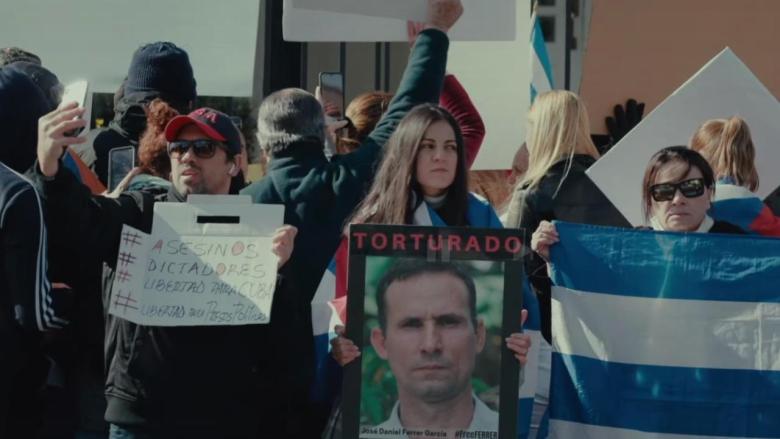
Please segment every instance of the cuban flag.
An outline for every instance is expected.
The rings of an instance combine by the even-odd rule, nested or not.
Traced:
[[[343,238],[337,251],[323,276],[312,303],[312,319],[315,343],[315,354],[316,364],[315,381],[311,393],[312,400],[316,402],[333,402],[341,389],[341,369],[330,354],[330,340],[336,336],[334,329],[336,325],[343,325],[346,321],[346,302],[348,271],[348,240]],[[523,309],[528,310],[528,317],[522,330],[532,338],[532,346],[527,356],[528,360],[525,367],[521,371],[521,385],[518,390],[519,405],[517,423],[518,439],[529,439],[531,416],[538,378],[539,347],[542,339],[540,310],[537,299],[526,279],[523,290]],[[471,226],[483,228],[504,228],[491,206],[486,200],[474,194],[469,194],[467,218]],[[414,225],[447,227],[447,225],[431,207],[424,202],[414,211]]]
[[[314,338],[315,356],[315,378],[310,397],[312,401],[321,403],[325,402],[332,403],[340,392],[341,382],[341,367],[330,355],[330,341],[336,337],[335,329],[337,325],[345,325],[346,319],[346,303],[348,255],[348,239],[344,237],[323,276],[312,301],[312,325]]]
[[[780,243],[772,238],[711,234],[659,232],[556,223],[561,242],[551,248],[553,295],[552,299],[553,337],[550,437],[614,439],[780,438]]]
[[[767,236],[780,237],[780,217],[776,216],[764,202],[747,188],[735,184],[728,180],[721,180],[716,185],[715,195],[710,212],[713,219],[728,222],[740,227],[749,233]]]
[[[537,95],[543,92],[552,90],[554,86],[552,73],[552,69],[540,22],[535,10],[531,18],[532,29],[530,40],[531,81],[530,88],[530,101],[532,104]]]

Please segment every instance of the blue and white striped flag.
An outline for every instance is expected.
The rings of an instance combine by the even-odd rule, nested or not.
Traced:
[[[552,73],[552,69],[539,19],[535,11],[531,18],[532,29],[530,38],[531,48],[530,52],[531,62],[531,68],[530,101],[532,104],[537,95],[546,91],[552,90],[554,86]]]
[[[553,347],[550,428],[551,438],[645,439],[748,438],[780,438],[780,240],[729,235],[656,232],[556,223],[561,242],[551,248],[553,287]]]

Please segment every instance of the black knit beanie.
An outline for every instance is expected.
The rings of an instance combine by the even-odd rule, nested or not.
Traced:
[[[6,66],[17,70],[29,77],[41,90],[49,103],[49,111],[56,109],[60,103],[64,89],[58,78],[54,73],[40,65],[24,61],[17,61]]]
[[[0,162],[19,172],[24,172],[31,167],[36,158],[38,119],[48,112],[48,103],[42,92],[29,77],[15,69],[3,66],[0,70],[0,131],[4,133],[4,137],[0,142]]]
[[[169,42],[156,42],[141,47],[134,53],[124,87],[124,94],[129,95],[140,92],[155,92],[160,94],[163,99],[185,103],[196,99],[196,83],[188,55],[184,50]]]

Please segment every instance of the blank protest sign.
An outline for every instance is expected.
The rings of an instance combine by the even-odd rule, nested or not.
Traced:
[[[333,41],[340,42],[376,42],[407,41],[406,22],[409,18],[416,21],[425,21],[425,0],[285,0],[283,21],[284,39],[288,41],[321,42]],[[463,0],[464,14],[452,30],[451,39],[459,41],[514,41],[517,35],[515,16],[518,0]]]
[[[644,224],[641,205],[641,186],[645,169],[652,155],[663,147],[675,145],[687,145],[698,126],[709,119],[736,116],[742,117],[749,125],[756,150],[756,165],[761,183],[757,194],[764,198],[780,185],[780,175],[777,171],[780,161],[780,103],[737,56],[727,47],[709,62],[663,102],[604,156],[587,171],[588,175],[629,221],[635,225]]]

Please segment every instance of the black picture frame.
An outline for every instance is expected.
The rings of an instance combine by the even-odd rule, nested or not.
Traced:
[[[500,343],[495,341],[497,334],[493,338],[500,361],[500,370],[491,372],[499,376],[498,395],[498,416],[497,435],[481,436],[503,439],[516,438],[518,408],[519,364],[503,340],[511,334],[520,331],[523,283],[523,232],[517,229],[483,229],[477,228],[368,225],[351,225],[350,230],[350,245],[346,336],[363,349],[367,336],[366,303],[376,299],[366,296],[367,268],[374,258],[414,260],[449,263],[461,266],[469,263],[485,266],[485,262],[501,269],[503,287],[491,299],[500,301]],[[363,354],[344,368],[343,393],[343,438],[355,439],[367,437],[375,438],[436,437],[436,429],[403,431],[399,434],[379,434],[376,425],[364,424],[361,409],[364,381],[364,362],[368,363],[365,350]],[[472,437],[465,433],[462,437]]]

